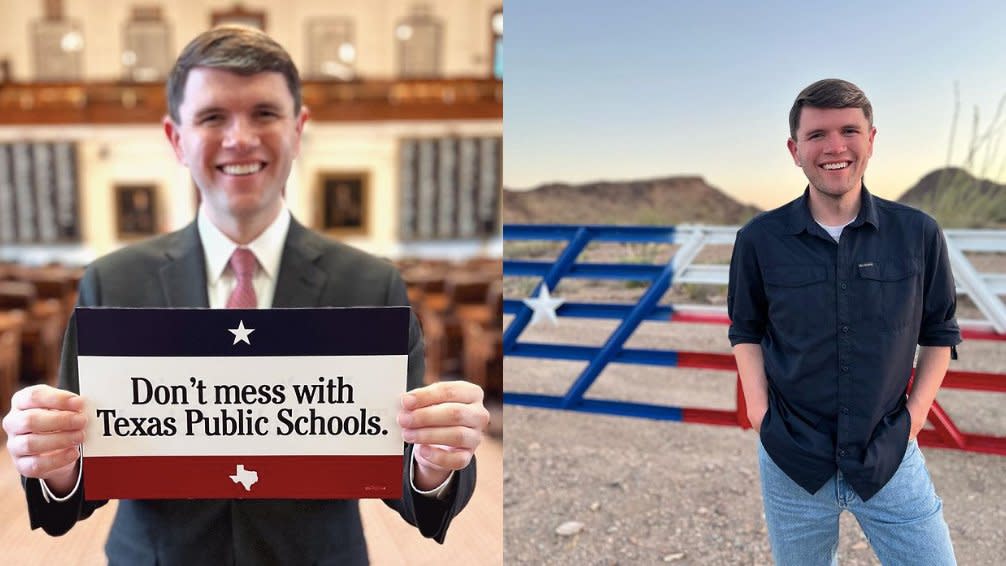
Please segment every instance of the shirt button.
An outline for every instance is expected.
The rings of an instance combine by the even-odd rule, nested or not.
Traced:
[[[842,325],[841,330],[843,333],[847,333],[849,331],[849,327],[847,326],[843,326]]]
[[[841,370],[844,372],[848,372],[849,371],[849,367],[847,366],[842,366]]]
[[[844,415],[848,415],[849,413],[849,409],[846,407],[842,407],[841,409],[841,413]]]
[[[847,289],[847,283],[843,282],[840,284],[840,288],[844,290]]]
[[[839,456],[843,457],[847,455],[847,454],[846,450],[842,449],[838,451]]]

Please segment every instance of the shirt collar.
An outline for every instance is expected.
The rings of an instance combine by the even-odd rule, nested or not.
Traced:
[[[810,231],[812,226],[817,224],[810,211],[809,202],[809,185],[801,197],[787,204],[788,234],[797,234],[805,230]],[[861,190],[861,206],[856,218],[847,227],[857,228],[865,223],[871,223],[875,228],[879,228],[879,219],[875,199],[869,191],[864,183]]]
[[[291,222],[291,214],[284,205],[279,215],[257,238],[245,246],[252,251],[265,274],[272,280],[276,279],[288,230]],[[203,204],[197,214],[197,226],[204,250],[208,278],[211,285],[216,284],[222,275],[235,249],[239,246],[217,228],[210,220],[203,209]]]

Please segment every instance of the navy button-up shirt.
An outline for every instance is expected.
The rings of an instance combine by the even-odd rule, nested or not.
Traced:
[[[943,234],[932,217],[912,208],[873,196],[863,186],[860,213],[836,241],[811,217],[808,193],[784,206],[756,217],[738,232],[731,262],[728,295],[731,343],[761,344],[768,384],[768,410],[759,432],[766,452],[787,475],[812,494],[839,470],[863,501],[871,498],[894,475],[906,450],[911,422],[906,406],[906,391],[911,376],[916,346],[956,346],[961,340],[955,316],[956,301],[955,288]]]

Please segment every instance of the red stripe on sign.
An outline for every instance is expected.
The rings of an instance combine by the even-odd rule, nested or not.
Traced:
[[[83,462],[85,499],[341,499],[376,498],[396,499],[402,496],[403,456],[192,456],[148,457],[84,457]]]

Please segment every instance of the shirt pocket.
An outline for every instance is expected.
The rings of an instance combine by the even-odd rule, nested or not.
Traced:
[[[778,332],[787,335],[809,335],[821,323],[811,313],[819,313],[828,308],[834,311],[834,305],[829,303],[829,294],[824,291],[824,283],[828,277],[828,272],[825,266],[779,266],[765,269],[762,274],[768,302],[768,321]]]
[[[919,263],[915,258],[892,258],[873,262],[864,262],[857,265],[857,276],[863,284],[863,307],[869,310],[865,315],[879,320],[883,329],[892,331],[902,329],[912,324],[920,312],[921,282]]]

